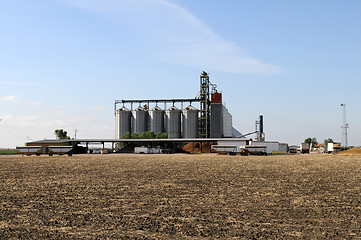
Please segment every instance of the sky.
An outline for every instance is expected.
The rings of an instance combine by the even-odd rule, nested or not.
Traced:
[[[330,0],[306,1],[229,0],[225,1],[205,0],[190,1],[176,0],[2,0],[0,7],[0,148],[12,148],[34,140],[55,139],[54,129],[65,129],[73,139],[77,130],[77,138],[115,138],[114,101],[124,99],[195,98],[199,91],[199,77],[202,71],[208,72],[212,83],[218,84],[218,91],[223,92],[223,101],[233,117],[233,126],[243,133],[253,132],[259,115],[263,115],[266,140],[284,142],[298,145],[309,137],[315,137],[320,143],[329,137],[338,142],[342,140],[341,130],[343,111],[341,104],[346,104],[349,145],[361,146],[361,113],[360,109],[361,67],[361,0]]]

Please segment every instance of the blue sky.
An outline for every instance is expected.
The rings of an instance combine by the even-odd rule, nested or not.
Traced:
[[[233,125],[242,133],[254,131],[254,122],[260,113],[264,115],[266,139],[298,144],[308,137],[315,137],[321,142],[327,137],[341,142],[342,103],[346,104],[349,128],[349,145],[361,145],[361,113],[359,108],[361,83],[361,2],[357,0],[339,1],[334,0],[304,1],[248,1],[230,0],[226,1],[138,0],[62,0],[44,1],[6,0],[0,2],[0,105],[0,147],[22,146],[26,141],[54,138],[54,130],[60,128],[67,130],[72,138],[77,128],[77,138],[114,138],[114,99],[194,98],[199,90],[199,75],[204,70],[208,72],[211,80],[223,94],[223,99],[233,118]]]

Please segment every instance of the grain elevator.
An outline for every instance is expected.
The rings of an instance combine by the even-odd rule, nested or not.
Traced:
[[[120,139],[125,133],[142,133],[148,131],[152,131],[155,133],[167,133],[169,138],[212,138],[233,137],[232,132],[232,116],[222,102],[222,93],[217,91],[217,85],[210,82],[208,73],[203,71],[200,76],[200,87],[198,95],[194,98],[188,99],[153,99],[131,100],[116,100],[114,105],[115,111],[115,135],[116,139]],[[138,106],[133,110],[133,105]],[[164,108],[160,107],[164,103]]]

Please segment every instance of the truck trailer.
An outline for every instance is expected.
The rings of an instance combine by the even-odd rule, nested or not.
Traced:
[[[20,154],[29,156],[33,154],[37,155],[35,156],[39,156],[42,154],[49,154],[47,155],[52,156],[55,154],[63,155],[65,154],[69,156],[72,156],[73,152],[73,147],[71,146],[51,146],[47,147],[35,146],[27,146],[23,147],[16,147],[17,150]]]
[[[308,143],[301,143],[300,147],[300,151],[302,154],[309,153],[310,153],[310,144]]]

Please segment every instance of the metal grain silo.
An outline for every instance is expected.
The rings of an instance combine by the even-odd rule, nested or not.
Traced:
[[[211,110],[210,119],[210,137],[213,138],[219,138],[223,137],[223,114],[222,93],[214,92],[211,96],[211,101],[210,112]]]
[[[181,136],[181,110],[174,106],[165,111],[166,121],[166,133],[168,134],[168,138],[180,138]]]
[[[233,136],[232,123],[232,116],[229,112],[227,108],[222,104],[222,108],[223,122],[223,137],[231,137]]]
[[[163,110],[157,106],[156,106],[149,111],[149,117],[150,131],[152,131],[155,133],[163,133],[164,131],[164,110]]]
[[[221,138],[223,135],[223,116],[222,112],[223,108],[223,105],[218,103],[211,103],[210,109],[211,111],[211,115],[210,126],[211,130],[210,135],[211,138]]]
[[[132,127],[134,133],[142,133],[147,131],[148,129],[148,111],[145,109],[141,107],[139,107],[132,111],[133,116]]]
[[[199,110],[194,107],[190,105],[183,110],[183,123],[182,127],[183,131],[183,138],[197,138],[199,129],[198,130],[199,124],[198,126],[199,121],[198,117],[199,113]]]
[[[115,135],[116,139],[120,139],[122,135],[123,135],[128,132],[131,132],[131,111],[128,109],[124,107],[120,108],[121,109],[116,110],[116,123],[115,127],[116,131]]]

